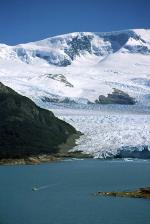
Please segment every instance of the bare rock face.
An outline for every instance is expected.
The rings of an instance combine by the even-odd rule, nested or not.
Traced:
[[[120,104],[131,105],[135,104],[135,100],[126,93],[120,90],[114,88],[114,90],[112,94],[108,94],[108,96],[106,97],[102,95],[99,96],[98,100],[96,100],[96,103],[103,104]]]
[[[42,153],[55,153],[59,150],[59,146],[67,141],[70,136],[77,134],[77,131],[72,126],[65,122],[55,117],[53,113],[47,110],[43,109],[39,107],[31,100],[19,94],[10,88],[0,83],[0,158],[17,157],[25,156],[34,155]]]

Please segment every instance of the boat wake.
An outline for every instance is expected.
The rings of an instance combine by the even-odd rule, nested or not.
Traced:
[[[57,185],[59,184],[50,184],[52,185],[47,185],[41,186],[37,187],[39,186],[34,186],[32,189],[32,191],[38,191],[47,189]]]

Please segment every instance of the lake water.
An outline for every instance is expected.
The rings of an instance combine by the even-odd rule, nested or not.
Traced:
[[[81,160],[66,161],[47,164],[22,166],[0,166],[0,224],[150,224],[150,200],[125,198],[119,198],[95,196],[91,194],[98,191],[108,191],[129,190],[144,186],[150,186],[150,162],[141,160],[130,161],[114,160],[110,161],[102,160],[87,159]],[[36,186],[38,191],[31,191]]]

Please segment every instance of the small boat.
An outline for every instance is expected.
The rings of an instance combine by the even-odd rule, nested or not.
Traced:
[[[34,187],[33,186],[32,191],[37,191],[39,189],[36,187]]]

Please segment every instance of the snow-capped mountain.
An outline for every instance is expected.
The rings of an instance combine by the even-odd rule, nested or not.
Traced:
[[[114,88],[123,91],[136,99],[137,103],[142,103],[146,104],[150,102],[150,30],[138,29],[136,30],[131,30],[103,33],[78,32],[49,38],[39,41],[25,44],[21,44],[14,46],[8,46],[4,44],[0,44],[0,81],[13,88],[17,91],[31,98],[37,102],[67,102],[69,101],[85,103],[89,102],[95,102],[99,97],[101,95],[107,96],[107,94],[112,93]]]
[[[100,98],[109,102],[108,96],[111,96],[115,88],[115,93],[124,92],[123,99],[128,97],[134,98],[139,107],[130,107],[130,111],[123,115],[125,108],[120,110],[120,106],[115,106],[115,108],[119,107],[119,113],[110,111],[106,112],[103,106],[97,111],[92,110],[98,105],[88,105],[88,111],[84,110],[62,110],[62,114],[56,110],[56,103],[54,113],[71,124],[84,134],[79,140],[75,150],[81,150],[86,153],[89,153],[95,157],[106,157],[110,155],[116,155],[118,149],[135,147],[141,150],[145,145],[150,146],[149,133],[150,133],[149,116],[145,114],[139,115],[136,108],[145,108],[149,114],[149,107],[143,107],[143,105],[150,106],[150,30],[136,29],[138,30],[131,30],[103,33],[73,33],[45,39],[40,41],[14,46],[8,46],[4,44],[0,44],[0,81],[22,94],[30,98],[43,107],[52,108],[51,102],[66,102],[76,102],[84,104],[97,102]],[[82,108],[82,106],[74,103],[73,107]]]

